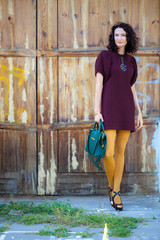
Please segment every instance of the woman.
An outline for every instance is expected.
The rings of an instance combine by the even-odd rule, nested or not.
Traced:
[[[95,68],[96,83],[95,94],[95,121],[99,123],[100,119],[103,122],[107,139],[107,147],[104,159],[104,166],[109,183],[110,201],[111,205],[117,210],[123,210],[123,205],[120,198],[120,187],[124,166],[124,152],[131,131],[132,132],[137,131],[142,127],[143,123],[142,114],[138,102],[138,100],[135,88],[135,83],[137,76],[137,66],[135,58],[127,53],[135,53],[138,48],[138,38],[130,25],[125,23],[118,23],[112,27],[109,39],[108,51],[102,51],[96,59]],[[135,130],[135,108],[138,114],[137,121],[137,125]]]

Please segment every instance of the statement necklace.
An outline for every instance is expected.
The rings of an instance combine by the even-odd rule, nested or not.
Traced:
[[[121,58],[121,65],[120,66],[123,71],[126,71],[127,69],[126,65],[124,64],[124,60],[122,56]]]

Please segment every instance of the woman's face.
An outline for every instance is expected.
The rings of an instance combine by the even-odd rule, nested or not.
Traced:
[[[127,40],[126,33],[123,28],[116,28],[114,32],[114,37],[115,43],[118,48],[125,48],[125,47],[127,44]]]

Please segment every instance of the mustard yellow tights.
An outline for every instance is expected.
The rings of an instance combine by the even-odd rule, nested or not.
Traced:
[[[120,186],[122,178],[124,167],[124,155],[126,144],[127,144],[130,133],[130,131],[126,130],[105,130],[105,133],[107,137],[107,144],[106,153],[104,159],[104,166],[105,170],[108,180],[110,188],[111,188],[116,192],[120,191]],[[115,200],[115,203],[120,204],[121,202],[120,197],[117,195],[114,200]],[[112,195],[114,195],[113,192]]]

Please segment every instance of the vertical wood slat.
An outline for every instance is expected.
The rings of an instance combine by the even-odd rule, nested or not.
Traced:
[[[57,193],[57,163],[57,156],[58,158],[57,151],[58,144],[57,141],[57,133],[56,131],[44,132],[39,131],[38,134],[38,185],[37,187],[38,195],[46,195],[44,194],[52,195]]]
[[[160,21],[159,23],[160,15],[160,1],[158,0],[153,1],[145,0],[147,1],[140,0],[139,3],[139,13],[140,11],[139,18],[139,38],[140,36],[142,46],[159,46],[160,44],[160,33],[159,35],[160,29]]]
[[[35,12],[36,1],[29,0],[25,1],[13,0],[8,1],[2,0],[0,4],[1,4],[0,31],[0,47],[6,49],[20,48],[31,49],[36,49],[36,37],[35,33],[36,29],[36,10]]]
[[[56,49],[57,47],[57,7],[58,1],[56,0],[39,0],[38,2],[37,0],[38,8],[38,49],[46,49]]]
[[[57,121],[57,58],[47,57],[41,57],[39,58],[38,59],[38,70],[39,68],[38,75],[38,104],[38,124],[42,125],[45,124],[52,124]]]

